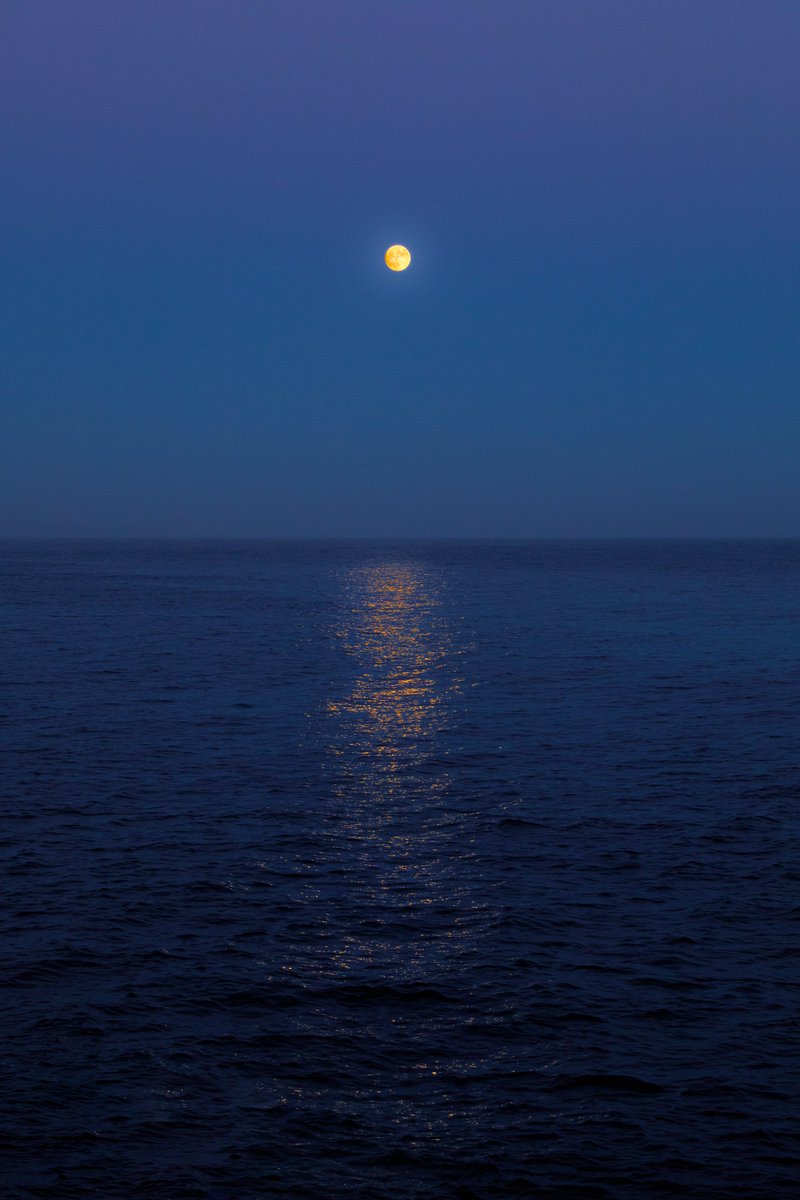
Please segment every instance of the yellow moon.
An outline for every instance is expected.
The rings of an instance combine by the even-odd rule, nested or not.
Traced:
[[[410,265],[411,257],[409,250],[404,246],[397,244],[389,247],[385,254],[385,261],[387,266],[390,270],[398,272],[406,269]]]

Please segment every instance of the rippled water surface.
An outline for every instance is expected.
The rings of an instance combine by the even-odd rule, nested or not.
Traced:
[[[2,1080],[4,1197],[256,1200],[277,1197],[491,1200],[501,1197],[703,1197],[799,1197],[800,959],[800,543],[19,543],[2,545]]]

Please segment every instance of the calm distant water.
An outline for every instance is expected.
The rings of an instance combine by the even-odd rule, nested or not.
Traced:
[[[3,1003],[1,1033],[3,1198],[417,1200],[685,1196],[706,1200],[800,1197],[800,814],[800,543],[16,543],[0,546]]]

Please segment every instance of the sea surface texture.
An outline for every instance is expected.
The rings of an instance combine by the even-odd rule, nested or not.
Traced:
[[[800,543],[519,543],[15,542],[1,545],[2,1015],[2,1200],[281,1200],[494,1200],[502,1197],[757,1200],[800,1196],[800,846]]]

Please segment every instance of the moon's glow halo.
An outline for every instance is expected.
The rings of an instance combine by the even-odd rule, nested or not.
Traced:
[[[385,257],[386,264],[389,269],[397,272],[405,270],[409,266],[411,259],[410,251],[404,246],[396,244],[391,246],[386,250]]]

